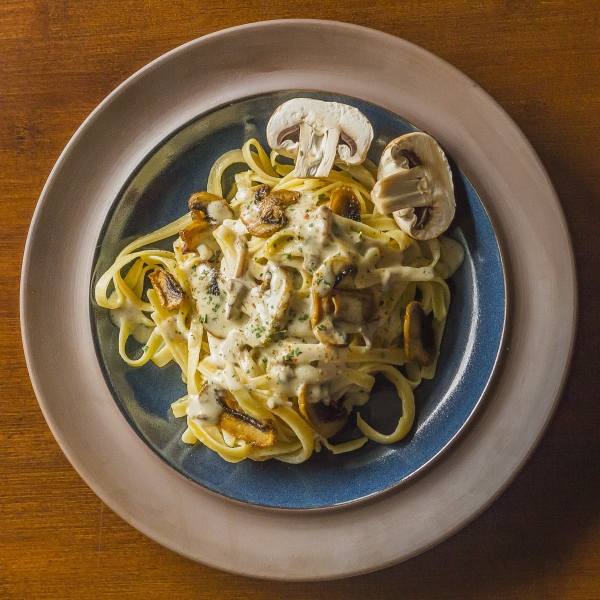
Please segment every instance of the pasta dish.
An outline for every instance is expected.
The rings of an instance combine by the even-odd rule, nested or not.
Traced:
[[[369,121],[356,109],[342,104],[297,98],[276,109],[266,130],[270,153],[254,138],[219,158],[212,168],[205,189],[190,196],[187,213],[175,221],[126,245],[95,285],[95,299],[119,329],[119,353],[130,367],[141,367],[150,361],[160,368],[173,361],[179,365],[188,392],[180,399],[167,399],[175,416],[188,420],[182,440],[190,444],[200,442],[228,461],[276,459],[300,464],[323,447],[336,454],[356,450],[370,440],[383,444],[396,443],[409,433],[415,417],[414,389],[425,379],[434,377],[451,294],[446,281],[463,262],[463,247],[443,234],[455,214],[451,173],[440,145],[424,133],[408,134],[390,142],[377,166],[365,157],[374,135]],[[402,413],[391,434],[379,432],[361,417],[361,408],[368,403],[377,373],[394,383]],[[332,438],[355,418],[361,437],[337,444]],[[222,189],[224,171],[232,165],[242,165],[231,189]],[[174,237],[172,252],[156,248],[153,244]]]

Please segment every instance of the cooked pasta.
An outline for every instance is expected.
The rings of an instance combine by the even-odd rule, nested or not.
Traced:
[[[379,214],[370,198],[377,171],[374,164],[337,165],[327,176],[299,178],[294,175],[294,165],[274,151],[269,154],[252,138],[242,148],[225,153],[211,168],[206,190],[191,197],[189,213],[160,229],[143,236],[123,248],[95,286],[95,302],[110,311],[112,321],[119,327],[119,353],[128,366],[139,367],[152,360],[159,368],[175,360],[188,392],[170,405],[175,417],[188,419],[183,442],[203,444],[228,461],[277,459],[289,463],[302,463],[323,446],[334,453],[354,451],[370,440],[386,445],[401,440],[412,428],[415,412],[413,391],[420,381],[434,376],[450,298],[446,280],[462,262],[462,246],[446,236],[419,242],[402,231],[392,217]],[[378,373],[395,384],[402,413],[392,434],[379,433],[359,415],[368,399]],[[353,409],[361,436],[349,442],[335,444],[330,440],[345,425]],[[413,356],[408,337],[416,326],[426,339],[417,342],[430,348],[427,357]],[[223,174],[230,165],[242,164],[231,189],[223,190]],[[153,243],[176,236],[172,252],[152,248]],[[139,349],[128,354],[128,340],[133,335]]]

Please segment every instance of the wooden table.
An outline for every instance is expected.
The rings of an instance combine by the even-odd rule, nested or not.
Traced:
[[[410,598],[427,599],[600,598],[600,361],[599,242],[600,210],[600,2],[596,0],[441,0],[426,2],[378,0],[334,2],[307,0],[299,6],[288,2],[153,0],[4,0],[0,5],[0,192],[1,196],[0,363],[2,387],[0,421],[0,598],[282,598],[307,599]],[[314,584],[273,583],[233,576],[183,559],[143,536],[108,509],[82,481],[60,450],[43,419],[29,381],[20,340],[18,302],[20,268],[28,226],[45,180],[66,143],[90,111],[117,85],[149,61],[184,42],[222,28],[258,20],[293,17],[318,18],[346,21],[379,29],[417,43],[455,65],[488,91],[520,126],[543,161],[558,192],[570,228],[577,261],[580,294],[579,329],[572,370],[554,420],[531,460],[506,492],[468,527],[437,547],[409,561],[377,573],[340,581]]]

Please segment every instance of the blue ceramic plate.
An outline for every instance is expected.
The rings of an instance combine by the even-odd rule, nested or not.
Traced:
[[[150,363],[136,370],[125,365],[118,354],[118,331],[110,322],[107,311],[92,303],[92,325],[99,362],[117,405],[139,436],[174,469],[210,490],[239,501],[276,508],[299,509],[323,508],[365,499],[406,481],[431,463],[459,436],[482,400],[497,361],[504,331],[506,311],[506,281],[498,242],[486,210],[467,179],[452,162],[457,206],[456,219],[447,234],[461,242],[466,251],[464,264],[449,281],[452,299],[435,380],[425,381],[416,389],[416,421],[409,436],[397,444],[384,446],[369,442],[357,452],[335,456],[324,449],[302,465],[289,465],[277,461],[228,463],[202,445],[188,446],[179,439],[186,427],[185,419],[174,419],[170,409],[171,402],[186,393],[176,364],[161,369]],[[368,157],[377,162],[385,145],[393,138],[416,129],[405,120],[377,106],[343,96],[322,93],[278,92],[242,100],[202,115],[169,137],[145,159],[117,197],[100,236],[91,286],[110,265],[119,251],[131,240],[160,227],[186,213],[189,195],[205,188],[210,167],[223,152],[239,147],[252,136],[266,145],[265,132],[268,119],[278,104],[299,95],[342,102],[358,107],[372,122],[376,134]],[[400,410],[395,391],[383,381],[378,382],[370,403],[362,411],[367,421],[385,433],[394,430]],[[338,435],[340,440],[360,436],[352,423]]]

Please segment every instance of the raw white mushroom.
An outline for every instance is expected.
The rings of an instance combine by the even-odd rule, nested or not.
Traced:
[[[435,139],[424,133],[416,132],[401,136],[391,141],[384,150],[378,169],[378,180],[371,193],[372,200],[378,211],[384,214],[392,213],[399,227],[410,236],[419,240],[427,240],[438,236],[448,228],[455,214],[454,188],[450,168],[445,154]]]
[[[298,177],[324,177],[329,175],[337,156],[343,164],[356,165],[363,162],[373,138],[373,129],[367,118],[357,109],[346,104],[303,98],[296,98],[279,106],[272,115],[267,126],[267,140],[272,149],[287,157],[296,159],[294,174]]]

